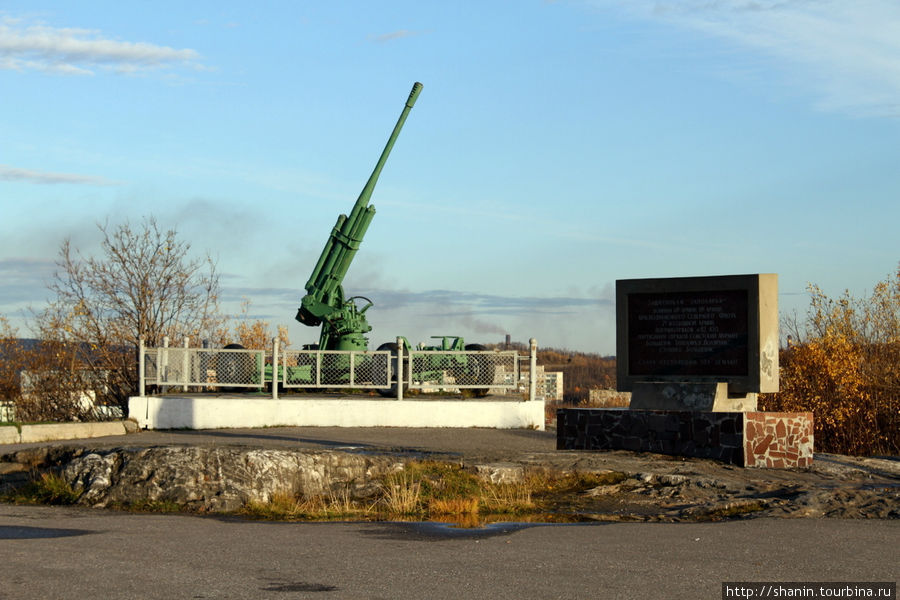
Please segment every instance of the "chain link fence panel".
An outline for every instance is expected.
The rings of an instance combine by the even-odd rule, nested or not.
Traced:
[[[409,355],[405,377],[409,388],[435,391],[456,392],[463,389],[477,390],[485,393],[489,390],[514,388],[519,376],[519,357],[516,351],[428,351],[412,350]]]
[[[145,350],[144,367],[145,384],[168,386],[241,387],[264,387],[265,352],[260,350],[231,349],[189,349],[173,347]]]
[[[145,379],[145,383],[153,385],[159,383],[159,374],[158,361],[159,349],[147,349],[144,351],[143,362],[143,374]]]
[[[390,352],[384,351],[359,352],[355,351],[301,351],[289,350],[284,352],[278,381],[286,388],[342,388],[379,389],[389,387],[393,375]]]

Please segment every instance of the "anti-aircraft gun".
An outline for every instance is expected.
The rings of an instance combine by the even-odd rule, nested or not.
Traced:
[[[345,297],[342,284],[351,263],[375,214],[375,209],[369,202],[380,174],[400,132],[423,87],[421,83],[416,82],[373,171],[348,216],[340,214],[305,287],[306,291],[295,319],[307,326],[321,326],[319,344],[304,347],[308,350],[338,350],[367,351],[369,342],[365,335],[372,329],[366,318],[366,312],[374,303],[364,296]],[[437,336],[441,341],[439,345],[421,349],[449,351],[482,351],[487,349],[477,344],[466,345],[464,339],[458,336]],[[472,358],[460,357],[457,362],[462,362],[470,374],[478,374],[481,361]],[[417,375],[425,380],[429,371],[439,371],[442,365],[424,365]],[[379,350],[397,351],[397,343],[390,342],[379,346]],[[476,395],[484,395],[488,390],[476,389]],[[405,338],[401,338],[407,351],[411,348]]]
[[[318,350],[367,350],[367,340],[364,334],[372,330],[364,314],[373,304],[368,298],[356,296],[345,299],[342,283],[351,263],[376,212],[375,207],[368,204],[383,167],[406,120],[422,88],[422,83],[416,82],[388,141],[372,173],[348,216],[343,214],[339,216],[310,277],[305,286],[307,293],[302,300],[295,319],[308,326],[322,326]],[[356,305],[358,299],[367,303],[361,308]]]

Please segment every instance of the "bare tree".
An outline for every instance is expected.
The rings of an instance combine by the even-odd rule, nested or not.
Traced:
[[[195,338],[210,337],[221,327],[223,320],[218,311],[218,276],[215,263],[210,257],[194,258],[190,256],[190,244],[178,239],[176,229],[162,231],[154,218],[145,218],[139,228],[132,228],[128,221],[112,229],[108,224],[97,225],[103,236],[100,256],[84,256],[66,239],[61,245],[57,262],[58,269],[49,287],[56,297],[38,318],[41,336],[77,349],[80,367],[91,371],[98,399],[126,408],[128,396],[135,394],[137,386],[136,349],[141,336],[149,346],[159,346],[166,335],[176,344],[185,334]]]

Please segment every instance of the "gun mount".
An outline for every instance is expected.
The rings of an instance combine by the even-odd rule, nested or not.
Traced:
[[[344,299],[342,283],[352,261],[375,214],[375,207],[368,204],[384,165],[405,122],[423,86],[415,82],[401,114],[374,169],[348,216],[341,213],[332,231],[305,287],[307,293],[302,300],[295,319],[307,326],[322,326],[318,348],[322,350],[367,350],[368,341],[365,334],[372,330],[366,319],[365,313],[374,304],[362,295]],[[357,299],[367,303],[361,307],[356,304]]]

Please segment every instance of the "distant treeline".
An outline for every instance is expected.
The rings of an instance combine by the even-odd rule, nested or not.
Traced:
[[[616,382],[616,358],[612,356],[603,356],[599,354],[574,351],[566,349],[538,347],[537,363],[547,371],[563,372],[564,404],[577,405],[588,400],[590,389],[614,389]],[[526,354],[529,350],[528,345],[520,342],[511,342],[508,348]],[[504,344],[488,344],[491,348],[502,349],[508,347]]]

